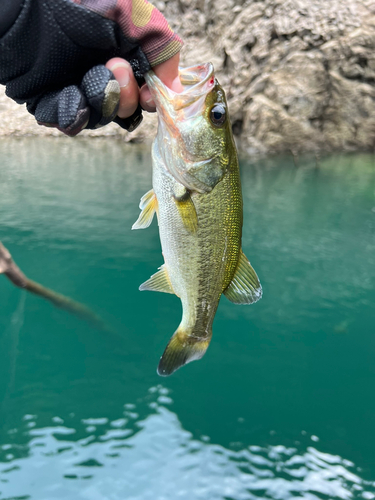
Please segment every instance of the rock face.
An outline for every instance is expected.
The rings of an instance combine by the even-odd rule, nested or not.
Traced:
[[[211,0],[181,0],[166,4],[165,15],[179,20],[176,28],[186,41],[185,57],[189,62],[212,59],[221,82],[227,92],[234,130],[243,148],[249,151],[272,152],[310,150],[334,150],[370,149],[375,147],[375,0],[270,0],[257,1]],[[173,13],[169,14],[172,4],[175,5]],[[178,18],[177,9],[183,13]]]
[[[182,65],[190,65],[211,60],[215,64],[216,74],[227,94],[233,127],[239,146],[251,153],[266,153],[340,150],[375,149],[375,0],[189,0],[156,1],[154,5],[162,11],[172,26],[185,41],[182,57]],[[155,119],[147,121],[133,136],[137,141],[154,135]],[[120,134],[113,128],[101,132],[107,134]]]

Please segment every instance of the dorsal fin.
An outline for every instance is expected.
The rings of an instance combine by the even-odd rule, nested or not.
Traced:
[[[151,276],[147,281],[140,285],[139,290],[142,291],[155,291],[174,294],[174,292],[164,263],[159,269],[158,272]]]
[[[231,282],[223,293],[232,302],[238,304],[250,304],[259,300],[262,296],[262,289],[257,274],[244,254],[241,248],[237,269]]]
[[[139,206],[141,212],[136,222],[133,224],[132,229],[141,229],[149,227],[153,219],[154,215],[157,210],[157,201],[156,196],[153,189],[151,189],[141,198]]]

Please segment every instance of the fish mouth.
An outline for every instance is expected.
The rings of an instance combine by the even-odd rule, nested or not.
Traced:
[[[212,161],[211,157],[198,157],[192,150],[190,142],[191,133],[197,125],[197,121],[204,115],[206,98],[215,85],[214,69],[211,62],[186,68],[179,68],[179,76],[184,89],[180,94],[170,89],[157,77],[153,71],[146,72],[145,79],[156,105],[159,120],[158,133],[161,141],[160,153],[164,160],[165,168],[174,178],[188,189],[202,193],[211,191],[212,187],[203,180],[199,179],[202,169]]]
[[[146,73],[145,79],[156,105],[158,112],[163,115],[163,109],[173,113],[188,107],[207,95],[207,94],[213,87],[215,82],[214,73],[214,68],[211,62],[202,64],[186,68],[179,68],[179,76],[184,89],[182,93],[177,93],[167,87],[156,75],[152,70]]]

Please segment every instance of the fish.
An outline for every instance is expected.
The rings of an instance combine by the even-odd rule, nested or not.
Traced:
[[[152,146],[152,189],[142,197],[139,206],[142,211],[131,229],[142,229],[150,225],[156,212],[164,262],[157,272],[141,285],[138,289],[174,294],[180,298],[183,310],[181,323],[171,338],[160,360],[157,371],[160,376],[168,376],[184,365],[203,357],[211,341],[214,318],[222,293],[234,304],[252,304],[262,297],[262,289],[257,274],[244,254],[241,245],[243,217],[243,206],[238,157],[233,137],[225,93],[217,80],[211,62],[178,70],[184,92],[176,93],[165,86],[152,70],[144,76],[156,105],[158,116],[158,130]]]

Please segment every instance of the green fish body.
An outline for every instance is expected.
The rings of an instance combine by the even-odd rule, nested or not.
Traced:
[[[158,367],[158,374],[167,376],[188,362],[201,358],[206,351],[212,336],[212,325],[220,298],[223,293],[233,302],[247,304],[257,301],[261,297],[262,291],[257,275],[241,250],[242,220],[242,200],[238,159],[230,124],[224,92],[214,78],[212,64],[181,70],[181,80],[187,90],[180,94],[171,93],[152,72],[146,78],[159,112],[159,127],[152,151],[153,173],[153,189],[142,198],[140,206],[142,212],[133,229],[147,227],[152,221],[153,213],[157,212],[164,263],[157,273],[141,286],[139,290],[152,290],[176,294],[181,299],[183,310],[182,321],[166,348]]]

